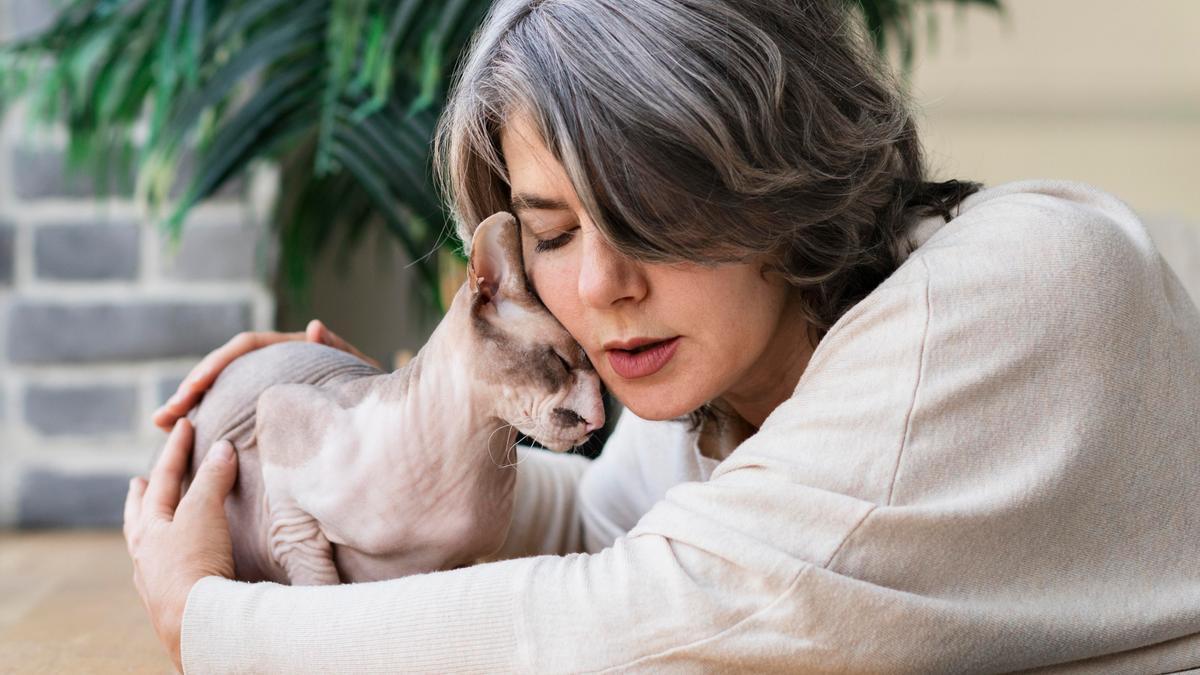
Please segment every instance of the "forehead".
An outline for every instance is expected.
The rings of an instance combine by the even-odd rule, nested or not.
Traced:
[[[545,145],[529,117],[523,114],[513,116],[500,131],[501,148],[508,173],[511,196],[521,194],[564,203],[569,209],[577,211],[581,209],[576,193],[564,168]],[[523,204],[518,203],[513,205],[515,211],[534,210],[528,207],[517,209]]]

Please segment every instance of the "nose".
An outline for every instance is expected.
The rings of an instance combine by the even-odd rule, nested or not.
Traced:
[[[574,411],[566,408],[557,408],[553,409],[553,414],[557,421],[564,426],[571,427],[583,424],[585,428],[585,433],[589,433],[603,426],[605,418],[604,410],[601,403],[586,419]]]
[[[595,308],[607,308],[623,300],[639,301],[646,293],[646,282],[639,263],[623,255],[611,246],[594,227],[588,235],[583,235],[583,246],[578,279],[578,293],[584,303]]]
[[[599,398],[595,398],[592,403],[592,409],[587,416],[585,425],[586,433],[589,433],[598,429],[604,425],[606,417],[603,401]]]
[[[553,415],[558,422],[564,426],[568,427],[572,427],[587,421],[573,410],[565,408],[553,408]]]

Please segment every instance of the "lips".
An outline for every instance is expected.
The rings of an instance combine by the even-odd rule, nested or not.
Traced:
[[[616,349],[630,351],[644,346],[672,339],[669,337],[637,337],[622,341],[610,341],[602,345],[602,349],[606,350]]]
[[[623,342],[605,343],[606,355],[613,370],[623,378],[630,379],[646,377],[660,371],[671,359],[677,350],[681,338],[677,336],[669,339],[639,338]]]

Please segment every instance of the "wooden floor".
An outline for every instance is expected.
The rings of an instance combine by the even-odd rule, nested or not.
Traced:
[[[0,673],[146,673],[169,675],[176,672],[157,638],[132,582],[132,566],[119,530],[93,530],[18,532],[0,530]]]

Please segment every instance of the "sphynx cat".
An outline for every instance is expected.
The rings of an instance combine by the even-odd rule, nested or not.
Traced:
[[[407,365],[388,374],[345,352],[315,343],[283,342],[250,352],[227,366],[188,417],[196,428],[191,470],[198,466],[212,444],[223,437],[233,441],[239,460],[238,480],[225,502],[238,579],[307,585],[372,581],[466,566],[497,551],[505,540],[512,511],[516,468],[510,461],[518,429],[557,453],[581,443],[605,421],[599,379],[583,350],[526,286],[517,220],[504,211],[482,221],[472,238],[467,279],[427,343]]]

